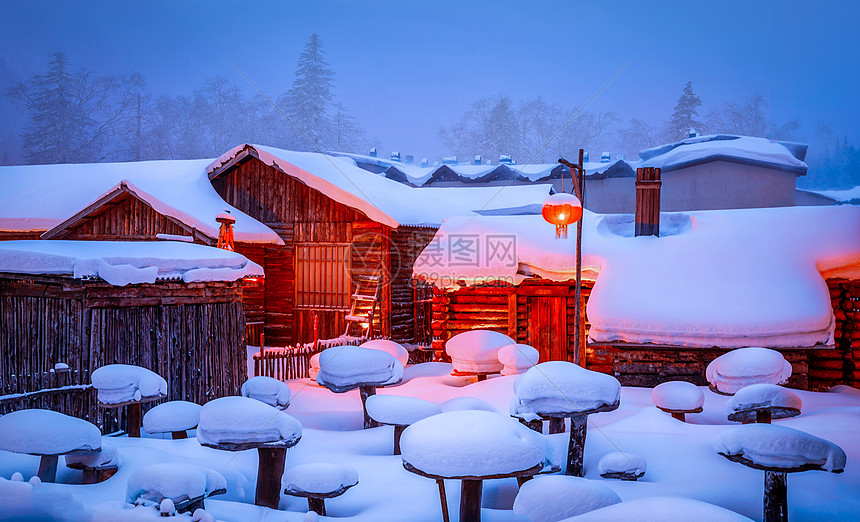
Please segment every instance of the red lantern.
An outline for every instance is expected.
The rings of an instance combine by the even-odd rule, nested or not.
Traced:
[[[582,217],[583,211],[581,202],[575,195],[566,193],[558,193],[549,196],[543,203],[542,214],[546,221],[556,226],[556,238],[567,238],[567,226],[578,221]]]

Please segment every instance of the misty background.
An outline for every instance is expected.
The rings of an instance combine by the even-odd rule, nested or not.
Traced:
[[[848,2],[723,2],[707,5],[684,2],[497,2],[199,1],[134,3],[54,0],[3,5],[0,30],[0,164],[87,162],[216,157],[239,143],[250,142],[298,150],[365,152],[375,146],[383,158],[393,151],[435,161],[452,154],[467,162],[476,155],[497,163],[500,154],[511,154],[516,162],[551,162],[584,147],[594,160],[604,151],[636,160],[638,150],[686,137],[691,127],[700,133],[735,133],[808,143],[809,175],[798,179],[798,187],[847,188],[860,184],[860,103],[855,90],[860,83],[860,38],[854,29],[860,8]]]

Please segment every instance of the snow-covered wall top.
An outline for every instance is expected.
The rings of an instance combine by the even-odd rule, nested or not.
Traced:
[[[184,282],[234,281],[244,277],[263,277],[263,270],[259,265],[234,252],[202,245],[169,241],[161,242],[33,240],[0,242],[0,272],[24,274],[49,274],[70,276],[79,279],[100,278],[113,286],[123,286],[129,284],[154,283],[158,280],[180,280]]]
[[[525,213],[529,210],[537,210],[530,213],[540,213],[540,207],[552,189],[552,184],[529,184],[527,185],[487,186],[447,187],[429,187],[417,189],[423,192],[431,194],[440,199],[454,203],[461,207],[466,208],[478,213],[500,212]]]
[[[830,198],[831,198],[838,202],[843,203],[860,204],[860,186],[856,186],[852,188],[844,190],[817,190],[814,192]]]
[[[860,278],[860,207],[840,206],[701,211],[662,216],[664,237],[632,237],[632,227],[616,216],[605,216],[585,211],[583,225],[583,270],[585,279],[596,280],[587,307],[592,339],[599,341],[649,342],[672,345],[737,347],[746,346],[808,346],[828,342],[834,324],[831,303],[824,277]],[[476,218],[454,218],[447,220],[414,264],[414,273],[442,287],[456,288],[458,283],[479,284],[500,280],[517,284],[530,274],[561,281],[575,278],[575,233],[567,240],[555,239],[554,227],[538,216],[484,216]]]
[[[266,146],[243,144],[230,150],[209,166],[207,170],[211,174],[248,148],[252,148],[261,161],[299,180],[338,202],[362,212],[371,219],[394,228],[400,225],[437,226],[446,218],[453,215],[474,215],[471,211],[381,176],[357,167],[352,159],[332,156],[318,153],[289,151]]]
[[[175,218],[213,238],[217,238],[219,225],[214,218],[228,209],[236,219],[234,230],[234,240],[247,242],[284,244],[277,234],[263,224],[227,204],[212,186],[205,171],[211,160],[181,160],[116,163],[75,164],[0,167],[0,231],[36,231],[50,229],[82,210],[116,188],[124,181],[139,196],[164,215]]]
[[[692,138],[642,151],[639,154],[642,159],[641,167],[657,167],[668,171],[711,160],[725,159],[788,170],[801,175],[806,173],[807,165],[792,152],[785,144],[763,138],[731,135],[710,135]]]

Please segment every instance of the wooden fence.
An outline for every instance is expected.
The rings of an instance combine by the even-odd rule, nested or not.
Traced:
[[[258,352],[253,355],[255,376],[268,376],[282,381],[309,377],[310,359],[314,355],[329,347],[349,345],[356,346],[365,342],[369,339],[358,337],[348,337],[344,337],[327,340],[320,340],[319,342],[296,346],[278,347],[267,347],[262,353]]]

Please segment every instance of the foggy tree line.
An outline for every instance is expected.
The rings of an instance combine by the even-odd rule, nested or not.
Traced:
[[[365,150],[367,142],[361,126],[334,94],[335,73],[326,61],[324,47],[318,36],[313,34],[299,56],[295,77],[289,89],[275,99],[276,106],[260,94],[246,96],[237,84],[221,75],[208,76],[202,86],[187,95],[171,96],[149,93],[143,75],[104,76],[82,69],[75,69],[62,51],[51,55],[45,74],[34,74],[29,80],[8,86],[6,93],[27,116],[28,122],[20,135],[22,153],[27,163],[36,164],[200,158],[218,156],[235,145],[247,142],[264,144],[295,150]]]

